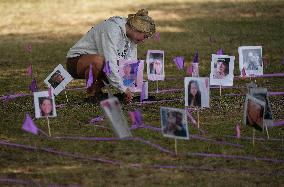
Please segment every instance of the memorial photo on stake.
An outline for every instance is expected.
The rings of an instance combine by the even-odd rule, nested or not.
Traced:
[[[209,78],[205,77],[206,78],[185,77],[184,81],[185,95],[185,106],[196,108],[207,107],[209,107]]]
[[[148,50],[147,55],[146,61],[147,63],[147,71],[148,79],[151,80],[163,80],[165,79],[164,64],[164,51],[158,50]]]
[[[131,137],[132,135],[129,129],[126,118],[125,117],[123,114],[120,103],[116,97],[111,97],[111,98],[101,101],[100,104],[104,111],[106,115],[109,120],[112,127],[116,135],[120,138],[122,138]]]
[[[56,111],[54,95],[52,93],[51,97],[48,92],[49,91],[43,91],[41,92],[34,92],[34,98],[35,116],[37,118],[55,117],[57,116]]]
[[[238,48],[239,58],[239,63],[240,73],[242,77],[243,75],[242,71],[245,71],[246,75],[246,76],[263,75],[263,70],[262,51],[262,46],[242,46]]]
[[[44,82],[47,86],[52,88],[54,94],[57,95],[63,90],[64,90],[66,86],[69,82],[73,80],[72,76],[65,70],[61,64],[59,64],[53,71],[44,81]]]
[[[233,82],[234,76],[233,72],[234,70],[234,61],[235,57],[234,56],[222,55],[218,55],[212,54],[211,68],[210,79],[210,85],[216,85],[229,86],[233,86]]]
[[[188,130],[186,113],[184,109],[170,108],[166,107],[162,107],[160,108],[161,126],[163,136],[178,139],[189,139],[189,135]]]
[[[265,110],[265,102],[251,96],[252,95],[247,94],[246,97],[244,108],[244,118],[243,120],[244,124],[252,127],[260,131],[263,131],[264,114]]]
[[[142,60],[120,60],[119,63],[119,72],[121,79],[122,77],[123,85],[125,86],[131,90],[133,92],[141,92],[142,88],[143,81],[143,77],[144,61]]]
[[[255,98],[260,100],[264,102],[265,102],[264,120],[264,125],[271,126],[273,123],[273,119],[271,106],[269,101],[267,88],[256,87],[254,88],[250,88],[249,90],[249,94]]]

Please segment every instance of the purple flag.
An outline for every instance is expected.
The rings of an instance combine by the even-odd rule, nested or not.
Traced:
[[[109,61],[108,61],[104,64],[103,71],[106,75],[107,75],[111,74],[111,70],[109,65]]]
[[[29,132],[36,135],[38,134],[38,129],[33,121],[29,115],[30,114],[26,114],[26,117],[24,122],[22,126],[22,130]]]
[[[242,77],[246,77],[246,72],[244,66],[242,69]]]
[[[175,60],[173,60],[179,70],[183,69],[184,67],[184,57],[182,56],[178,56],[173,59]]]
[[[104,120],[104,118],[100,116],[98,116],[90,120],[90,123],[94,124]]]
[[[224,54],[222,48],[221,48],[217,51],[217,55],[223,55]]]
[[[153,40],[158,41],[160,40],[160,34],[161,33],[157,32],[153,35]]]
[[[49,96],[47,97],[52,98],[52,90],[50,86],[48,89],[48,94]]]
[[[236,130],[236,136],[239,140],[241,136],[240,128],[240,125],[238,123],[235,128]]]
[[[138,109],[134,111],[134,115],[136,124],[138,126],[142,126],[143,125],[143,121],[142,116],[140,110],[138,110]]]
[[[87,88],[91,87],[93,83],[93,77],[92,64],[90,64],[89,73],[87,83],[86,87],[87,85]]]
[[[196,51],[194,55],[193,63],[199,63],[198,55],[198,51]]]
[[[27,75],[32,76],[32,65],[30,64],[27,69]]]
[[[32,45],[28,43],[28,44],[25,45],[24,48],[26,52],[31,53],[32,51]]]
[[[187,75],[192,76],[192,65],[190,65],[189,67],[188,65],[187,71]]]
[[[29,86],[29,90],[32,92],[37,92],[38,90],[37,83],[35,79],[34,78]]]

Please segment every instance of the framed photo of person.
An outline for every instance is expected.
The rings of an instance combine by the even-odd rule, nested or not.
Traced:
[[[210,85],[232,86],[233,86],[233,82],[234,76],[233,71],[234,73],[234,62],[235,58],[234,56],[222,55],[218,55],[212,54],[211,68],[210,79]]]
[[[256,98],[264,102],[265,102],[264,120],[264,125],[266,125],[268,127],[272,125],[273,123],[273,118],[271,106],[269,101],[267,88],[255,87],[249,89],[249,94],[255,98]]]
[[[142,88],[143,80],[144,60],[119,60],[119,73],[123,81],[123,85],[130,89],[133,92],[141,92]]]
[[[247,93],[244,108],[244,116],[243,123],[248,126],[250,126],[256,129],[256,130],[263,131],[264,123],[265,106],[265,102],[258,99],[248,94]]]
[[[148,50],[146,59],[147,65],[147,73],[148,79],[153,81],[158,80],[163,80],[165,79],[164,62],[164,51],[158,50]]]
[[[41,92],[34,92],[34,98],[35,116],[36,118],[40,118],[55,117],[57,116],[55,104],[55,99],[53,93],[50,98],[48,91],[43,91]]]
[[[170,108],[166,107],[162,107],[160,108],[161,126],[163,136],[178,139],[189,139],[189,135],[187,122],[187,118],[186,113],[184,109]]]
[[[54,95],[58,95],[61,91],[65,89],[66,85],[71,81],[73,80],[72,76],[67,72],[61,64],[59,64],[53,71],[44,81],[44,82],[47,86],[51,88],[54,94]]]
[[[258,75],[263,75],[263,70],[262,51],[262,46],[242,46],[238,48],[239,58],[239,63],[240,73],[242,77],[243,75],[242,70],[244,69],[247,77]]]
[[[184,81],[185,95],[185,106],[196,108],[210,107],[209,106],[209,78],[207,77],[185,77]]]
[[[100,104],[103,109],[105,114],[110,122],[111,125],[115,133],[119,138],[123,138],[130,137],[132,136],[131,132],[129,129],[126,118],[125,117],[123,114],[120,103],[116,97],[111,97],[111,98],[101,101]]]

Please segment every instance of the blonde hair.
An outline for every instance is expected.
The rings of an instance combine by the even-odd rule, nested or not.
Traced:
[[[155,24],[153,20],[149,15],[148,17],[148,11],[145,9],[141,9],[135,14],[129,14],[127,20],[127,24],[133,29],[144,33],[149,37],[153,36],[153,35],[156,31]]]

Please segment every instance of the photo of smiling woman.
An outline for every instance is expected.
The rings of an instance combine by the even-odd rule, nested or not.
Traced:
[[[191,107],[201,107],[201,94],[198,83],[196,80],[191,80],[190,82],[189,80],[188,87],[188,106]]]
[[[40,97],[39,100],[39,106],[41,114],[42,117],[46,117],[53,116],[53,108],[52,99],[47,97]]]

